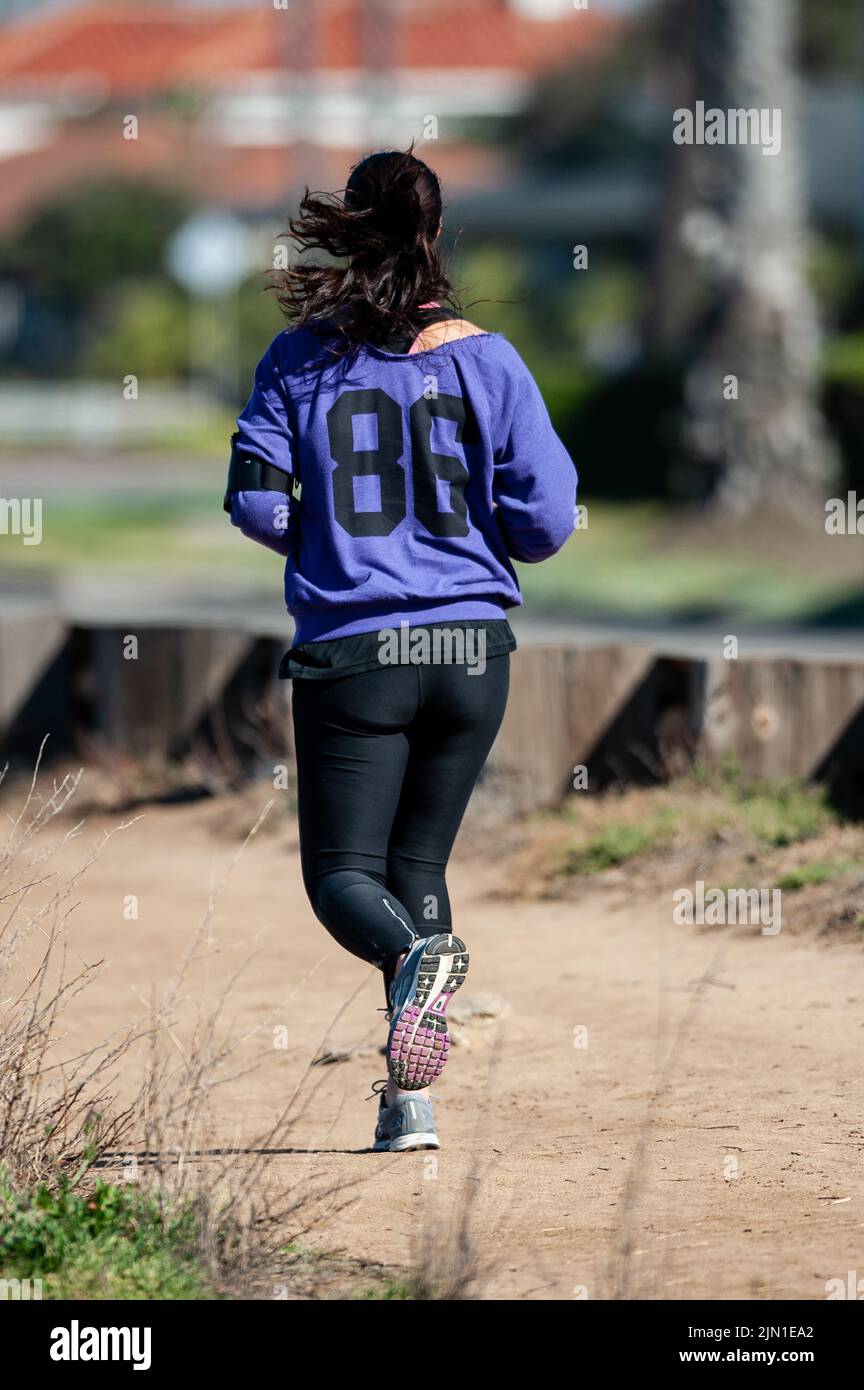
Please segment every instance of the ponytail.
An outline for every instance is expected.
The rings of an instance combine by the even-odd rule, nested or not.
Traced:
[[[307,325],[337,333],[348,350],[363,342],[380,343],[395,335],[413,335],[418,329],[417,309],[431,302],[456,304],[445,268],[439,240],[442,210],[441,186],[436,174],[410,152],[385,151],[369,155],[353,168],[343,195],[305,192],[297,218],[290,219],[288,235],[301,251],[320,250],[344,265],[327,265],[299,262],[285,271],[275,273],[272,286],[285,317],[297,327]]]

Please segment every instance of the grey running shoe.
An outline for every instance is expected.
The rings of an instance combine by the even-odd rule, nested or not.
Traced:
[[[405,1090],[418,1090],[427,1086],[440,1075],[448,1058],[450,1043],[444,1014],[452,994],[463,984],[470,958],[463,942],[451,934],[441,933],[418,939],[411,948],[390,989],[391,1008],[387,1052],[388,1072],[398,1087]]]
[[[440,1145],[436,1134],[432,1104],[426,1097],[414,1096],[399,1097],[392,1105],[386,1106],[383,1092],[380,1097],[378,1118],[375,1133],[374,1150],[396,1152],[421,1149],[438,1149]]]

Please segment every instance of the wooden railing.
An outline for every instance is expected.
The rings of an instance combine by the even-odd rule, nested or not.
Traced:
[[[585,767],[590,785],[660,779],[696,760],[731,757],[751,776],[816,778],[829,782],[840,797],[864,800],[864,662],[786,659],[680,659],[648,647],[622,644],[591,647],[525,646],[512,656],[510,705],[488,764],[487,778],[505,784],[514,803],[527,809],[558,803]],[[290,755],[287,709],[291,688],[275,678],[282,647],[271,637],[233,629],[193,626],[68,627],[50,611],[37,609],[0,620],[0,741],[8,758],[31,759],[46,732],[56,753],[92,739],[127,756],[180,758],[207,721],[217,721],[227,737],[260,718],[266,742],[276,757]]]

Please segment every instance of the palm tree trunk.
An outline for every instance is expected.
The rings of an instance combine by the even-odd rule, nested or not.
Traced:
[[[722,107],[780,111],[780,152],[767,155],[759,142],[693,147],[705,174],[702,207],[691,207],[681,230],[710,272],[715,296],[713,325],[688,376],[686,442],[693,457],[714,474],[712,507],[728,515],[741,517],[757,508],[806,516],[815,503],[823,505],[835,473],[835,455],[819,410],[819,333],[815,302],[806,278],[807,235],[795,65],[796,0],[692,0],[703,15],[702,33],[715,36],[715,90],[726,94]]]

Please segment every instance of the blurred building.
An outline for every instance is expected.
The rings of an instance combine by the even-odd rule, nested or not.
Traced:
[[[70,5],[32,10],[7,19],[0,32],[0,231],[14,225],[33,205],[69,185],[104,174],[157,179],[252,216],[279,210],[301,182],[340,187],[347,163],[369,147],[417,141],[420,153],[428,149],[450,190],[492,188],[507,179],[508,150],[490,137],[497,122],[517,111],[540,72],[575,58],[599,56],[618,28],[619,20],[557,0],[276,0],[270,5],[122,5]]]

